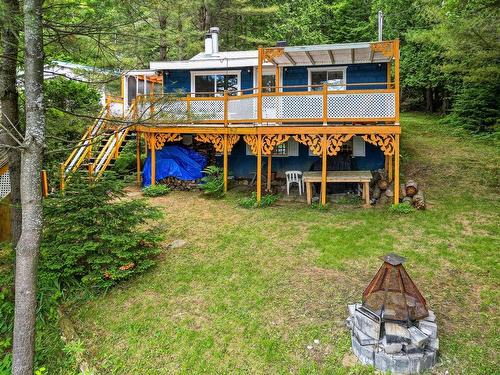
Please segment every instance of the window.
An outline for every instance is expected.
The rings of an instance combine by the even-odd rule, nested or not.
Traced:
[[[319,68],[309,69],[309,85],[319,85],[328,84],[328,91],[339,90],[345,90],[346,71],[346,67],[341,67],[339,68]],[[323,88],[319,86],[317,87],[311,87],[310,90],[313,91],[319,91]]]
[[[263,92],[268,93],[274,92],[277,90],[275,89],[276,83],[276,75],[274,74],[265,74],[262,76],[262,80]]]
[[[299,145],[295,140],[291,139],[290,140],[274,147],[272,155],[274,157],[284,157],[299,156]],[[254,155],[251,151],[250,146],[246,145],[246,155]]]
[[[240,90],[240,71],[232,71],[230,72],[191,72],[191,91],[197,94],[195,96],[222,96],[224,91],[228,91],[230,95],[236,95],[238,90]]]

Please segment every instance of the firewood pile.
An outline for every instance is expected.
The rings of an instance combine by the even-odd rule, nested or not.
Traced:
[[[372,204],[383,205],[393,203],[394,191],[394,182],[389,183],[386,171],[382,169],[376,171],[370,184],[370,195]],[[425,199],[423,190],[419,188],[417,183],[413,180],[409,180],[405,183],[400,184],[400,198],[401,202],[407,202],[417,209],[422,210],[426,207]]]
[[[167,178],[160,180],[159,183],[164,184],[171,188],[172,190],[185,191],[196,190],[199,188],[197,182],[194,180],[181,180],[174,177],[167,177]]]
[[[198,142],[200,141],[193,140],[193,143],[191,147],[193,150],[201,154],[207,158],[207,165],[215,165],[216,163],[216,153],[214,149],[214,146],[210,143]]]

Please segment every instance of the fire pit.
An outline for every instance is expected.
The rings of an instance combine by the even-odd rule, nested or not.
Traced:
[[[411,374],[419,373],[428,369],[435,364],[439,345],[436,320],[433,312],[427,309],[425,300],[403,267],[404,258],[394,254],[389,254],[381,258],[384,262],[364,292],[362,303],[349,305],[349,316],[346,321],[347,325],[351,331],[352,350],[361,362],[367,365],[371,365],[380,370],[394,373]]]

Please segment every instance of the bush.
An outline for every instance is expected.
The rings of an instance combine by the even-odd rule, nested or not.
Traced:
[[[243,198],[238,201],[239,205],[245,208],[251,208],[266,207],[271,206],[275,204],[279,198],[277,195],[269,194],[262,196],[261,195],[261,200],[260,205],[257,201],[257,197],[255,192],[252,192],[252,193],[251,197]]]
[[[201,180],[200,188],[203,190],[206,195],[216,198],[221,198],[224,194],[224,186],[223,169],[219,167],[215,166],[207,166],[202,172],[206,174]]]
[[[393,213],[402,214],[407,214],[411,213],[415,211],[415,209],[411,204],[407,202],[404,202],[396,205],[392,204],[389,208],[389,211]]]
[[[153,197],[162,196],[167,194],[171,192],[171,188],[169,186],[161,184],[157,184],[159,185],[151,185],[142,189],[143,195],[149,197]]]
[[[92,185],[78,180],[72,180],[63,194],[44,200],[44,214],[45,218],[40,258],[40,278],[49,283],[57,283],[63,288],[76,283],[95,289],[107,288],[122,280],[147,269],[154,264],[153,256],[159,252],[158,244],[161,239],[155,227],[144,228],[147,221],[161,216],[159,210],[151,207],[141,200],[119,200],[122,193],[122,184],[109,176]]]

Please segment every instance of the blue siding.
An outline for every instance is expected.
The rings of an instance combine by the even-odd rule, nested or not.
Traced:
[[[187,70],[172,70],[170,71],[164,71],[164,86],[163,88],[165,93],[182,92],[191,92],[191,71]],[[241,90],[252,88],[253,86],[253,67],[246,67],[248,68],[232,69],[233,70],[241,70]],[[211,71],[209,70],[201,69],[204,71]],[[212,70],[215,71],[221,71],[219,70]]]
[[[237,177],[252,177],[256,170],[256,157],[253,155],[247,155],[245,142],[241,140],[235,144],[229,159],[229,170],[231,174]],[[272,162],[272,168],[273,172],[284,172],[288,170],[292,170],[309,171],[313,163],[320,158],[316,156],[310,156],[308,147],[299,143],[299,156],[279,157],[273,157]],[[366,144],[366,157],[354,157],[352,165],[354,170],[376,170],[384,167],[384,156],[379,148],[370,144]],[[267,157],[263,157],[263,170],[267,169]],[[217,158],[219,164],[222,165],[222,157]]]
[[[386,63],[374,63],[372,64],[357,64],[341,65],[343,66],[347,66],[346,75],[346,84],[357,83],[374,83],[381,82],[385,83],[387,78],[387,68]],[[304,66],[298,66],[296,67],[285,67],[283,73],[283,82],[284,86],[293,85],[308,85],[308,67]],[[348,89],[386,88],[385,85],[373,85],[368,86],[362,86],[348,87]],[[291,88],[289,89],[285,89],[285,91],[304,91],[308,88]],[[329,66],[324,66],[325,68],[336,67],[333,65]]]

